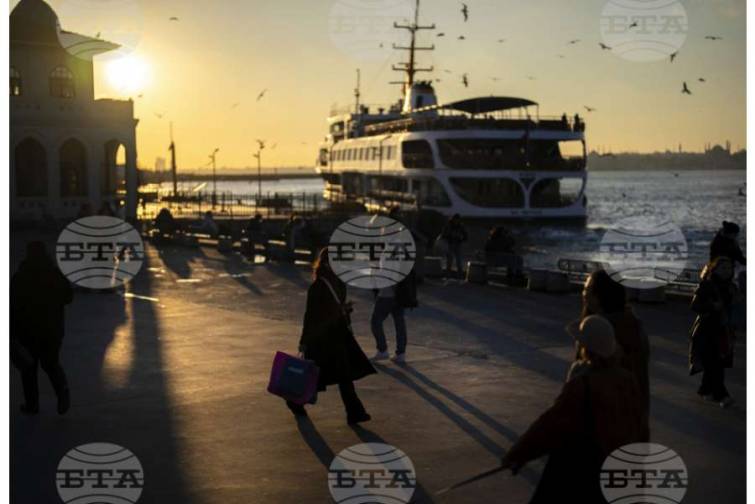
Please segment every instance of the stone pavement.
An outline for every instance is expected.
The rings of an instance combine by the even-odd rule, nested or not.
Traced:
[[[381,365],[379,374],[358,382],[357,389],[374,420],[359,428],[347,427],[338,392],[328,390],[310,410],[311,422],[297,423],[279,399],[265,392],[274,351],[296,352],[310,271],[305,266],[248,264],[237,255],[224,256],[212,249],[150,248],[148,262],[126,294],[79,292],[67,315],[67,333],[62,358],[72,387],[73,406],[67,417],[54,414],[54,396],[44,376],[40,378],[43,414],[31,419],[17,413],[22,391],[16,371],[11,369],[11,465],[12,502],[27,504],[60,502],[55,489],[55,470],[62,455],[77,445],[98,441],[120,444],[137,454],[145,469],[144,503],[330,503],[326,470],[335,454],[352,445],[370,441],[387,442],[409,454],[418,474],[417,501],[442,503],[527,502],[543,464],[536,462],[518,476],[500,474],[443,496],[434,496],[439,489],[496,465],[513,441],[552,401],[560,389],[573,348],[562,327],[579,313],[578,295],[549,295],[502,287],[430,282],[420,288],[420,307],[408,315],[410,341],[407,366]],[[676,450],[689,468],[689,490],[684,503],[745,502],[746,423],[745,346],[741,337],[737,350],[736,367],[728,376],[728,385],[738,404],[727,411],[700,401],[695,394],[697,379],[686,375],[687,330],[693,318],[684,303],[672,302],[664,305],[636,307],[652,339],[652,439]],[[367,354],[374,352],[369,327],[371,294],[353,291],[355,332]]]

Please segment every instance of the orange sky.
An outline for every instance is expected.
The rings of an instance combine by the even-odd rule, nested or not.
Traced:
[[[264,166],[311,166],[325,130],[325,119],[332,103],[351,104],[356,67],[362,68],[364,102],[389,102],[398,98],[398,87],[386,84],[397,77],[389,69],[402,56],[387,49],[397,36],[384,27],[412,10],[410,0],[194,0],[162,0],[157,3],[137,0],[51,0],[65,29],[124,43],[121,53],[96,59],[96,96],[134,99],[137,106],[139,165],[152,168],[157,156],[167,157],[169,121],[173,121],[181,168],[189,170],[206,165],[212,149],[219,147],[218,167],[252,167],[257,137],[267,140],[269,147],[263,155]],[[420,53],[421,63],[435,66],[436,88],[441,102],[481,95],[523,96],[539,102],[542,115],[585,114],[584,104],[598,109],[587,117],[588,148],[643,151],[664,150],[682,144],[686,150],[701,150],[705,142],[724,143],[728,138],[734,146],[745,146],[745,0],[683,2],[689,26],[675,62],[631,62],[597,46],[605,37],[600,24],[608,2],[598,0],[562,1],[469,0],[470,20],[464,24],[457,0],[424,0],[421,21],[439,25],[435,33],[422,34],[422,43],[436,43],[434,53]],[[113,58],[130,57],[132,63],[110,71]],[[685,80],[695,93],[690,97],[679,93]],[[470,88],[461,86],[461,73],[469,74]],[[721,41],[704,40],[709,33],[724,37]],[[255,98],[264,89],[269,90],[259,102]]]

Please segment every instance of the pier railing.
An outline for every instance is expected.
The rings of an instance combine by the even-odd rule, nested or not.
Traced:
[[[269,191],[261,194],[236,193],[228,191],[217,192],[213,197],[212,192],[179,192],[175,197],[171,194],[159,194],[150,201],[142,201],[139,210],[140,219],[153,219],[162,208],[168,208],[176,218],[200,218],[206,211],[211,211],[216,218],[231,219],[246,219],[258,213],[267,218],[277,216],[285,216],[295,213],[303,216],[315,214],[327,207],[321,193],[303,192],[290,193]]]

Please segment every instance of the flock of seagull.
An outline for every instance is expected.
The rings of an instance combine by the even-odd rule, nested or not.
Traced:
[[[465,23],[469,21],[470,15],[470,10],[468,4],[462,2],[460,11],[463,17]],[[681,93],[687,95],[693,94],[687,82],[683,81]],[[723,40],[723,37],[716,35],[706,35],[703,39],[714,42]],[[469,78],[467,73],[461,74],[461,82],[464,87],[469,87]],[[600,41],[597,46],[604,51],[613,51],[612,47]],[[573,39],[566,42],[566,45],[573,46],[582,43],[582,39]],[[679,54],[678,50],[669,55],[669,63],[673,63]],[[628,27],[629,30],[639,29],[639,21],[633,21]],[[593,112],[597,110],[593,107],[588,106],[584,106],[587,112]],[[696,80],[701,83],[706,83],[706,78],[700,77]],[[446,37],[446,32],[441,32],[436,35],[438,37]],[[466,40],[465,35],[458,35],[457,40]],[[504,43],[508,39],[502,38],[497,40],[498,43]],[[564,59],[565,55],[561,54],[557,54],[557,58]],[[532,76],[527,76],[527,80],[537,80]],[[497,81],[501,78],[495,77],[491,77],[492,81]],[[453,73],[449,70],[445,70],[446,73]],[[435,79],[436,82],[441,82],[441,79]]]

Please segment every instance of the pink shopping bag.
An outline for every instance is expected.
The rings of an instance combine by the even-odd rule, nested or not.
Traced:
[[[319,369],[313,361],[304,360],[278,351],[274,358],[268,389],[269,392],[297,404],[303,405],[308,403],[312,404],[316,403]]]

